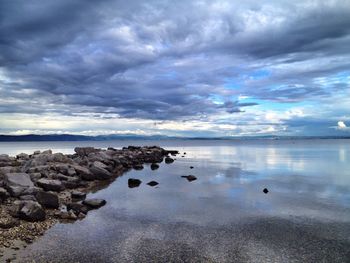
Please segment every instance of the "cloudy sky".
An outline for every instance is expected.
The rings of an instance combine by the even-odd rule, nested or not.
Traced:
[[[0,1],[0,134],[53,133],[94,134],[158,134],[182,136],[295,135],[350,135],[350,0],[330,1],[305,0],[299,1],[232,1],[180,1],[60,0],[23,0]]]

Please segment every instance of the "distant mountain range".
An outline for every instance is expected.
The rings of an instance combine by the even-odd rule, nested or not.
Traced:
[[[96,141],[119,140],[175,140],[179,139],[184,140],[230,140],[249,140],[268,139],[275,140],[298,139],[350,139],[350,136],[269,136],[251,136],[229,137],[215,137],[217,138],[209,137],[175,137],[159,135],[149,135],[151,136],[129,134],[117,135],[110,135],[88,136],[81,135],[63,134],[42,135],[31,134],[27,135],[0,135],[0,142],[10,142],[33,141]]]

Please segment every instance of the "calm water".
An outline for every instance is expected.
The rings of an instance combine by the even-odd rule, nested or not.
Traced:
[[[181,262],[350,262],[350,140],[327,140],[259,141],[150,141],[76,142],[0,143],[0,153],[16,154],[22,152],[29,153],[38,149],[52,149],[56,152],[72,153],[75,146],[116,147],[131,145],[157,145],[186,152],[186,157],[178,156],[176,162],[170,165],[162,163],[160,169],[153,171],[147,165],[143,171],[131,171],[118,178],[109,186],[88,196],[107,199],[107,205],[99,210],[90,212],[84,220],[69,224],[57,224],[36,242],[22,251],[21,262],[27,257],[41,262]],[[130,178],[142,179],[141,187],[129,189],[126,181]],[[194,174],[199,180],[190,183],[180,175]],[[145,185],[152,179],[160,183],[156,188]],[[268,195],[261,192],[265,187],[269,189]]]

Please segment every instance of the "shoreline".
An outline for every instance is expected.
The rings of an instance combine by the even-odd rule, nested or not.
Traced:
[[[144,164],[151,164],[151,169],[157,169],[159,164],[165,159],[165,163],[170,164],[175,160],[169,156],[176,156],[179,151],[171,151],[155,146],[130,146],[120,149],[108,148],[107,150],[90,147],[76,147],[73,154],[54,153],[50,150],[41,152],[37,151],[30,155],[22,153],[13,158],[4,154],[0,155],[0,258],[6,257],[10,261],[15,252],[33,242],[36,238],[42,235],[51,227],[58,222],[71,222],[84,219],[90,210],[97,209],[106,204],[104,199],[86,199],[86,195],[102,185],[106,187],[118,177],[131,169],[142,170]]]

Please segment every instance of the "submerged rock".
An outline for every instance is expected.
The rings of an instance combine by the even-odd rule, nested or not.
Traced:
[[[197,178],[193,175],[189,175],[185,176],[181,176],[182,178],[186,178],[187,180],[191,182],[192,181],[197,180]]]
[[[173,161],[175,160],[170,157],[166,157],[165,159],[165,163],[169,164],[175,162]]]
[[[90,200],[85,200],[84,199],[83,204],[92,209],[97,209],[105,205],[106,203],[107,202],[103,199],[88,199]]]
[[[149,181],[151,182],[147,183],[147,185],[152,186],[152,187],[158,185],[159,183],[155,181]]]
[[[152,163],[150,167],[152,169],[150,170],[155,170],[159,168],[159,165],[156,163]]]
[[[140,170],[144,169],[143,165],[141,164],[136,164],[132,167],[136,170]]]
[[[129,188],[131,188],[138,187],[142,182],[141,180],[137,179],[130,178],[129,180],[128,178],[128,184]]]

